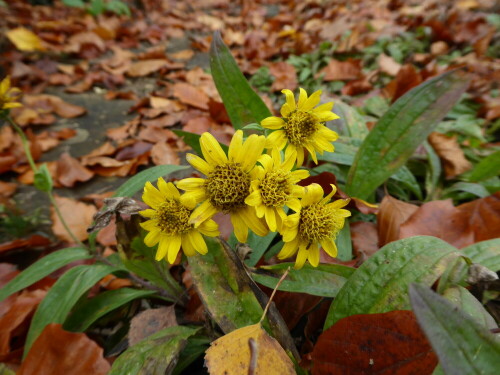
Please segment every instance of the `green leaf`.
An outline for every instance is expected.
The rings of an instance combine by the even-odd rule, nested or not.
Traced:
[[[26,356],[33,343],[47,325],[51,323],[58,323],[63,324],[68,314],[73,307],[82,295],[88,291],[92,286],[105,276],[120,269],[101,264],[96,264],[92,265],[82,265],[74,267],[69,270],[59,278],[49,291],[38,307],[33,317],[29,331],[26,340],[24,351],[24,357]]]
[[[428,155],[428,161],[429,165],[426,171],[425,182],[425,187],[427,194],[426,200],[432,200],[438,184],[442,172],[442,168],[440,158],[429,143],[426,140],[423,145]]]
[[[377,252],[360,266],[347,281],[341,289],[331,306],[325,324],[325,329],[329,328],[340,319],[355,314],[383,313],[388,311],[410,309],[407,291],[410,283],[415,282],[420,282],[431,286],[438,278],[444,270],[445,266],[449,261],[457,256],[456,249],[447,243],[435,237],[425,236],[416,236],[389,243]]]
[[[265,237],[261,237],[250,231],[247,241],[248,246],[252,249],[252,251],[249,256],[249,258],[245,260],[245,264],[250,267],[254,267],[269,247],[276,236],[278,232],[270,232]]]
[[[31,285],[60,268],[74,261],[88,259],[91,257],[85,248],[68,248],[56,251],[43,257],[31,265],[4,286],[0,291],[0,301],[2,301],[10,295]]]
[[[260,123],[263,119],[272,115],[268,108],[258,95],[253,90],[240,70],[229,50],[223,41],[219,32],[215,32],[213,37],[209,54],[211,71],[215,84],[224,104],[233,126],[236,129],[240,129],[244,126],[251,123]]]
[[[119,289],[106,291],[91,299],[84,301],[67,319],[64,324],[64,329],[69,331],[78,332],[82,332],[86,330],[96,321],[103,316],[117,308],[135,299],[152,295],[156,292],[149,290],[140,290],[129,288],[121,288]]]
[[[480,161],[474,168],[469,176],[469,180],[475,182],[484,180],[500,175],[500,150],[496,152],[491,154],[485,158]]]
[[[217,238],[206,238],[208,253],[204,255],[196,255],[188,258],[192,278],[198,293],[206,309],[214,320],[226,334],[239,328],[258,323],[261,317],[267,298],[249,276],[242,262],[228,246],[224,246]],[[284,349],[298,356],[295,346],[284,321],[275,308],[271,308],[263,322],[263,327],[280,342]]]
[[[134,375],[157,374],[164,374],[171,373],[176,364],[179,354],[187,344],[187,340],[200,329],[183,326],[174,326],[162,330],[146,338],[135,345],[129,348],[116,359],[108,375]]]
[[[490,329],[498,328],[498,326],[493,318],[486,310],[482,304],[466,289],[460,286],[454,286],[444,290],[443,297],[444,297],[457,306],[465,313],[478,323],[487,328]]]
[[[334,111],[340,118],[336,121],[339,121],[342,125],[343,134],[347,135],[352,138],[363,140],[369,133],[364,116],[359,113],[356,109],[341,101],[336,101],[335,104]],[[337,142],[333,145],[337,146]]]
[[[277,290],[284,291],[302,293],[325,297],[335,297],[340,289],[355,270],[354,268],[333,264],[321,264],[317,267],[313,267],[306,263],[301,270],[297,270],[293,269],[294,263],[280,263],[280,264],[264,266],[252,271],[252,278],[258,283],[270,288],[274,289],[282,276],[289,266],[290,268],[288,275]]]
[[[482,198],[486,197],[490,195],[489,191],[481,184],[464,182],[457,182],[442,192],[442,196],[450,196],[451,193],[456,192],[466,192],[474,195],[478,197]]]
[[[403,166],[395,172],[390,178],[399,182],[412,192],[419,200],[423,200],[421,188],[419,184],[412,172],[405,166]]]
[[[197,336],[189,338],[186,346],[180,354],[179,359],[175,368],[172,373],[172,375],[181,375],[186,367],[187,367],[199,357],[205,353],[208,348],[211,341],[208,337],[195,337]]]
[[[62,3],[67,6],[73,7],[84,8],[85,6],[85,4],[83,0],[62,0]]]
[[[192,148],[194,152],[200,156],[203,156],[200,144],[200,139],[201,135],[181,130],[173,130],[173,132],[177,135],[181,137],[183,137],[183,141]],[[228,146],[224,144],[219,143],[224,152],[228,153]]]
[[[51,175],[48,169],[47,164],[43,163],[40,167],[35,173],[34,176],[34,186],[39,190],[45,192],[49,192],[51,191],[53,187],[53,183]]]
[[[349,174],[346,190],[349,195],[363,199],[367,199],[372,192],[403,165],[414,152],[418,145],[422,143],[456,102],[468,86],[468,81],[456,71],[450,71],[429,80],[416,87],[397,100],[377,123],[375,127],[368,134],[358,152]]]
[[[107,11],[110,11],[118,15],[125,15],[129,17],[131,16],[131,13],[129,8],[126,4],[119,0],[112,0],[108,2],[105,5]]]
[[[335,240],[336,245],[338,250],[337,258],[343,261],[350,261],[353,257],[352,244],[349,220],[346,220],[344,226],[338,234]]]
[[[433,292],[427,286],[416,284],[411,284],[409,293],[412,307],[417,319],[438,357],[445,374],[498,374],[498,359],[500,355],[500,339],[492,334],[468,315],[444,298]]]
[[[480,264],[486,267],[495,272],[500,271],[500,237],[495,239],[479,242],[464,248],[461,251],[462,255],[466,256],[472,260],[472,262]]]
[[[129,179],[121,186],[115,192],[113,196],[116,197],[130,197],[139,191],[144,188],[145,183],[149,181],[155,181],[160,177],[164,177],[171,173],[175,172],[189,168],[188,166],[170,165],[160,165],[158,166],[152,167],[138,173]]]

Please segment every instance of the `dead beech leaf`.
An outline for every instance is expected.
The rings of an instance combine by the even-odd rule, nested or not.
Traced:
[[[58,115],[65,118],[72,118],[80,116],[86,113],[86,109],[83,107],[71,104],[58,97],[54,95],[42,94],[38,95],[25,95],[23,98],[23,103],[27,106],[37,110],[37,109],[44,113],[49,112],[54,112]]]
[[[152,160],[155,165],[180,165],[180,159],[178,153],[168,144],[164,142],[158,142],[152,147],[151,152],[151,156]]]
[[[33,291],[24,291],[22,292],[12,300],[12,304],[7,308],[5,314],[0,319],[0,356],[3,356],[7,354],[11,351],[11,341],[14,337],[23,336],[23,334],[27,333],[29,326],[29,320],[38,305],[45,296],[47,291],[38,289]]]
[[[5,34],[10,41],[21,51],[25,51],[29,52],[34,51],[41,51],[45,50],[42,40],[35,34],[31,31],[23,27],[19,27],[8,31]]]
[[[46,246],[50,244],[50,239],[46,237],[37,234],[33,234],[27,238],[17,238],[11,241],[0,243],[0,253],[3,252],[12,250],[21,249],[26,247],[31,248]]]
[[[84,182],[90,180],[94,176],[94,172],[93,172],[85,167],[76,159],[71,157],[68,152],[64,152],[61,156],[57,163],[57,179],[63,186],[68,187],[73,187],[77,181]]]
[[[381,71],[387,74],[392,76],[396,76],[401,68],[401,64],[397,63],[392,57],[385,55],[387,54],[381,53],[383,54],[379,55],[378,62],[379,67]]]
[[[155,309],[148,309],[141,312],[132,319],[128,336],[129,338],[129,345],[132,346],[149,336],[165,328],[178,325],[176,318],[174,305]]]
[[[9,197],[13,195],[17,189],[18,184],[8,182],[0,181],[0,196],[3,197]]]
[[[295,375],[294,365],[283,349],[276,340],[267,334],[259,324],[252,325],[235,330],[211,343],[210,347],[206,352],[205,361],[210,375],[237,374],[246,374],[251,373],[255,375]],[[255,367],[253,372],[249,372],[249,365],[254,358]],[[254,344],[250,344],[251,340]]]
[[[361,60],[355,60],[351,58],[345,61],[331,60],[328,65],[319,72],[325,74],[324,79],[326,81],[349,80],[353,80],[358,79],[362,77],[361,66]]]
[[[400,226],[419,208],[416,205],[404,202],[390,196],[386,195],[381,202],[377,218],[379,244],[380,248],[390,242],[397,240],[399,237]]]
[[[286,62],[281,61],[269,64],[269,70],[271,75],[275,77],[275,79],[271,87],[271,91],[281,91],[284,87],[293,91],[298,87],[297,75],[295,67],[290,64]]]
[[[203,91],[192,85],[187,83],[180,82],[174,84],[173,91],[173,95],[178,98],[181,102],[203,110],[207,110],[210,108],[208,107],[209,97]]]
[[[353,249],[357,259],[364,260],[368,258],[372,255],[379,250],[379,240],[378,236],[377,227],[375,223],[360,221],[362,222],[355,222],[350,224],[351,237],[352,241]]]
[[[396,101],[400,97],[405,94],[409,90],[423,82],[423,79],[421,75],[412,64],[404,64],[401,68],[394,79],[383,89],[383,91],[387,97],[391,98],[392,102]]]
[[[68,374],[79,375],[89,374],[96,375],[104,375],[108,373],[110,369],[110,364],[103,358],[103,349],[90,339],[84,333],[75,333],[64,331],[60,324],[51,323],[45,327],[41,334],[36,340],[17,373],[17,375],[64,375]]]
[[[130,77],[143,77],[158,71],[168,63],[168,61],[164,59],[152,59],[148,60],[144,60],[132,63],[127,72]]]
[[[392,311],[386,313],[374,314],[354,315],[340,320],[333,326],[322,333],[317,342],[312,353],[313,366],[312,375],[345,374],[431,374],[438,362],[437,358],[411,311]]]
[[[67,224],[79,241],[83,241],[88,238],[87,228],[92,222],[93,215],[97,212],[95,206],[83,203],[70,198],[55,196],[56,203],[61,213]],[[65,229],[62,223],[56,213],[53,207],[51,207],[52,230],[57,237],[65,241],[70,243],[74,242]]]
[[[433,132],[429,135],[428,140],[440,158],[444,167],[445,175],[447,179],[451,179],[471,169],[472,165],[466,158],[456,139],[456,136],[450,137],[440,133]]]

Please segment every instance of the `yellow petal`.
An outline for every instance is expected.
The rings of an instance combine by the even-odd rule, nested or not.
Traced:
[[[320,97],[322,92],[323,91],[319,90],[310,95],[309,98],[304,102],[300,108],[297,109],[304,111],[309,111],[313,109],[314,107],[320,103]]]
[[[196,251],[194,247],[191,243],[189,239],[189,234],[186,234],[182,235],[182,249],[185,255],[188,256],[192,256],[196,255]]]
[[[205,241],[203,237],[198,231],[194,230],[188,233],[187,237],[188,237],[190,242],[193,246],[195,250],[199,253],[205,255],[208,251],[208,249]]]
[[[322,188],[319,184],[314,183],[306,187],[305,193],[303,198],[302,199],[301,203],[304,208],[304,206],[308,206],[310,205],[318,202],[323,198],[324,192]]]
[[[244,243],[247,241],[248,233],[248,226],[247,226],[242,218],[239,213],[232,213],[231,215],[230,213],[230,218],[233,225],[234,231],[234,233],[236,237],[239,242]]]
[[[263,220],[258,218],[254,209],[250,207],[248,207],[241,210],[242,212],[241,216],[246,225],[256,234],[261,237],[268,235],[269,229],[266,225]]]
[[[288,89],[284,89],[281,91],[286,97],[286,103],[291,111],[295,110],[296,108],[295,102],[294,95],[292,91]]]
[[[338,139],[338,134],[334,131],[330,129],[323,125],[320,125],[317,131],[317,136],[319,136],[323,138],[328,141],[332,142]]]
[[[189,163],[196,169],[202,173],[207,176],[212,172],[213,168],[212,166],[211,166],[204,160],[198,156],[193,154],[187,153],[186,158],[187,162]]]
[[[1,81],[0,86],[0,96],[6,94],[10,87],[10,76],[7,76]]]
[[[295,106],[294,105],[293,109],[286,103],[284,103],[280,110],[280,114],[284,117],[282,118],[287,118],[292,111],[295,110]]]
[[[333,202],[328,204],[327,207],[330,209],[338,209],[346,206],[350,202],[350,198],[346,198],[348,199],[339,199]],[[348,212],[350,211],[344,210],[342,211],[346,211]]]
[[[283,130],[277,130],[272,133],[267,137],[266,142],[266,148],[270,149],[277,148],[278,150],[282,150],[285,146],[287,141],[285,133]]]
[[[177,187],[183,190],[188,191],[192,191],[203,187],[206,181],[206,179],[200,178],[186,178],[176,182]]]
[[[145,209],[147,210],[139,211],[139,213],[140,215],[146,218],[151,218],[155,216],[156,214],[156,210],[150,209]]]
[[[183,194],[184,199],[193,199],[198,203],[206,200],[207,199],[205,189],[202,188],[187,192]]]
[[[170,237],[169,237],[165,235],[161,235],[159,243],[157,252],[155,258],[156,261],[159,261],[163,259],[167,255],[169,244]]]
[[[191,214],[189,221],[192,225],[193,223],[196,228],[204,221],[209,219],[219,211],[212,205],[209,200],[205,200],[202,204],[197,207]]]
[[[316,153],[313,146],[309,143],[307,143],[304,145],[314,162],[316,164],[318,164],[318,162],[317,158]]]
[[[160,230],[155,230],[157,231],[151,231],[145,236],[144,241],[144,242],[147,246],[152,247],[156,245],[160,240],[161,234]]]
[[[200,144],[202,151],[204,157],[208,164],[212,166],[220,165],[224,164],[228,162],[227,156],[222,149],[218,141],[209,133],[205,131],[200,138]]]
[[[320,134],[316,134],[313,138],[314,147],[319,151],[323,151],[332,152],[334,151],[334,147],[331,142],[322,137]]]
[[[300,212],[300,211],[302,207],[300,201],[296,198],[292,198],[287,201],[286,204],[289,208],[296,212]]]
[[[159,231],[158,222],[156,219],[151,219],[153,220],[148,220],[141,223],[140,224],[141,227],[147,231]]]
[[[261,124],[264,128],[276,130],[274,129],[281,129],[285,123],[283,119],[278,117],[272,116],[268,117],[261,121]]]
[[[277,225],[276,216],[274,208],[270,207],[268,207],[266,208],[265,219],[270,231],[275,232],[277,229]]]
[[[312,112],[316,114],[320,113],[321,112],[331,112],[333,108],[334,104],[333,102],[329,102],[319,105],[318,107],[314,108]]]
[[[297,147],[296,150],[297,156],[297,160],[296,164],[297,168],[302,166],[302,165],[304,161],[304,151],[303,147]]]
[[[259,218],[263,218],[265,214],[266,210],[266,207],[263,205],[256,205],[258,206],[253,206],[255,207],[256,215]]]
[[[304,179],[310,176],[309,170],[301,169],[300,170],[296,170],[292,172],[291,173],[292,181],[295,183]]]
[[[194,196],[189,194],[190,193],[185,193],[180,197],[180,201],[183,206],[190,210],[193,210],[196,206],[197,202]]]
[[[248,172],[254,167],[257,161],[261,156],[263,151],[266,144],[266,138],[263,136],[258,136],[255,134],[251,134],[244,143],[242,149],[239,161],[243,170]]]
[[[243,133],[241,130],[237,130],[239,131],[236,131],[232,138],[230,143],[228,152],[229,160],[232,161],[238,162],[238,157],[241,158],[242,150],[243,137]]]
[[[297,238],[296,240],[286,243],[284,245],[280,252],[278,253],[277,257],[282,260],[290,257],[294,255],[297,251],[299,242]]]
[[[264,154],[259,157],[258,162],[263,166],[266,171],[271,170],[273,166],[273,160],[270,155],[266,154]]]
[[[316,243],[314,243],[309,247],[308,252],[308,259],[310,263],[313,267],[317,267],[319,264],[320,254],[318,246]]]
[[[197,228],[199,232],[203,234],[204,235],[211,237],[215,237],[220,235],[220,233],[218,229],[218,225],[214,220],[210,219],[205,221]]]
[[[321,240],[321,245],[325,252],[332,257],[337,257],[338,252],[337,247],[333,239],[329,238],[322,241]]]
[[[169,237],[168,243],[167,256],[167,261],[172,265],[175,261],[179,252],[181,246],[182,240],[181,236],[178,235],[176,236]]]
[[[316,117],[317,117],[320,122],[325,122],[337,119],[340,117],[338,115],[330,111],[322,111],[320,112],[315,112]]]
[[[250,206],[254,206],[261,205],[262,203],[262,199],[260,190],[255,190],[257,191],[254,191],[245,199],[245,203]]]
[[[297,105],[300,108],[306,101],[308,97],[307,93],[303,88],[299,88],[299,99]]]
[[[142,199],[146,204],[155,209],[165,202],[165,200],[161,193],[149,182],[146,182],[144,189],[144,192],[142,196]]]
[[[301,245],[299,248],[298,255],[297,253],[296,263],[294,267],[297,270],[302,268],[305,263],[305,262],[307,259],[309,254],[306,248],[306,247]]]
[[[6,103],[3,105],[3,109],[9,109],[21,107],[24,106],[20,103],[14,102],[9,102],[11,103]]]

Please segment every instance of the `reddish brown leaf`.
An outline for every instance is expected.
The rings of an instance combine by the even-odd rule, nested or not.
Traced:
[[[450,137],[440,133],[434,132],[428,136],[429,142],[439,156],[443,164],[445,173],[447,179],[453,178],[471,169],[472,165],[466,158],[456,139],[456,136]]]
[[[55,196],[56,203],[65,221],[74,234],[81,242],[88,238],[87,228],[92,223],[92,219],[97,210],[96,210],[95,206],[86,204],[75,200],[71,198],[67,198]],[[53,207],[51,207],[52,230],[57,237],[65,241],[70,243],[74,242],[65,229],[62,223],[56,213]]]
[[[180,165],[180,159],[178,153],[168,144],[164,142],[158,142],[152,147],[151,152],[151,157],[155,165],[164,165],[168,164],[173,165]]]
[[[164,59],[152,59],[150,60],[145,60],[136,62],[131,64],[130,68],[128,69],[127,74],[132,77],[143,77],[158,71],[168,63],[168,61]]]
[[[208,110],[208,106],[209,98],[203,91],[192,85],[187,83],[182,82],[174,84],[173,91],[174,96],[178,98],[182,102],[203,110]]]
[[[110,365],[103,357],[103,349],[90,339],[83,333],[72,333],[63,330],[60,324],[51,323],[47,325],[40,335],[33,344],[28,354],[16,375],[65,375],[69,374],[80,375],[106,375],[110,369]]]
[[[271,75],[275,76],[275,79],[271,87],[271,91],[280,91],[285,88],[287,89],[294,90],[298,87],[297,75],[295,67],[288,63],[280,61],[281,62],[271,63],[269,66],[269,70]]]
[[[83,166],[77,159],[73,158],[68,153],[64,152],[61,156],[57,163],[57,172],[58,180],[63,186],[68,187],[73,187],[75,183],[79,181],[82,182],[90,180],[94,176],[93,172]]]
[[[27,238],[23,239],[16,239],[12,241],[5,242],[0,244],[0,252],[2,252],[19,249],[26,247],[35,247],[46,246],[50,244],[50,240],[46,237],[40,235],[34,234]]]
[[[174,306],[168,306],[155,309],[149,309],[141,312],[132,319],[129,332],[129,344],[133,345],[145,338],[165,328],[178,325],[176,318]]]
[[[407,64],[402,66],[395,78],[384,88],[384,92],[387,97],[391,98],[393,102],[403,95],[412,88],[419,85],[423,80],[421,75],[415,68],[412,64]]]
[[[431,374],[437,364],[437,358],[423,333],[420,329],[412,311],[392,311],[387,313],[378,314],[354,315],[340,320],[333,326],[322,333],[317,342],[312,353],[313,366],[312,375],[335,374],[385,374],[412,375]]]
[[[7,197],[9,197],[13,195],[17,189],[18,184],[8,182],[0,181],[0,196]]]
[[[402,65],[397,62],[391,57],[386,55],[387,54],[381,53],[383,54],[379,55],[378,62],[380,70],[385,73],[392,76],[396,76],[400,70]]]
[[[361,66],[361,60],[355,60],[350,58],[345,61],[331,60],[329,64],[320,72],[325,74],[324,79],[326,81],[349,80],[354,80],[362,77]]]
[[[377,218],[379,245],[381,247],[388,243],[399,239],[400,226],[418,209],[418,206],[401,201],[388,195],[386,195],[381,202]]]
[[[357,259],[363,260],[369,257],[379,250],[379,241],[376,224],[369,222],[355,222],[350,224],[351,238],[353,247],[353,251]]]

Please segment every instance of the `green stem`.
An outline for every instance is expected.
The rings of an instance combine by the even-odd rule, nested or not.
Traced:
[[[76,244],[85,248],[87,248],[75,235],[71,230],[64,219],[60,210],[51,191],[48,191],[47,194],[51,203],[53,206],[56,213],[64,228],[69,235]]]
[[[28,140],[22,129],[15,123],[9,115],[8,115],[4,118],[6,118],[8,122],[9,122],[21,138],[22,144],[24,151],[29,163],[32,170],[36,173],[38,169],[31,154],[31,153]]]

